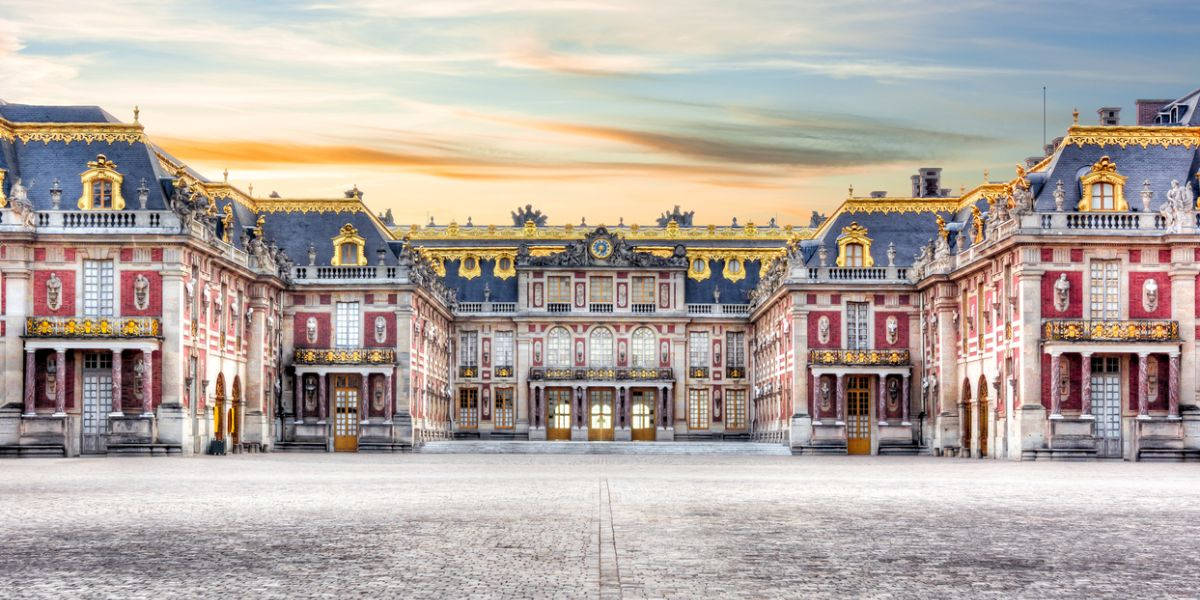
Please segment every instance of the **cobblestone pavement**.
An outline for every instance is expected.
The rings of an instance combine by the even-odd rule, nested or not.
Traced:
[[[475,598],[920,597],[1195,597],[1200,589],[1200,471],[1196,464],[1018,463],[929,458],[753,457],[725,456],[244,455],[227,457],[0,460],[0,597],[153,598],[172,597]]]

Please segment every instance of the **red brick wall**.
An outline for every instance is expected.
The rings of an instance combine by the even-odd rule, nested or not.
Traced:
[[[394,347],[396,343],[396,325],[394,313],[386,312],[364,312],[365,321],[363,326],[365,347]],[[386,332],[384,342],[380,343],[376,341],[375,332],[375,322],[377,317],[384,317],[386,324]]]
[[[1146,272],[1129,272],[1129,290],[1128,297],[1130,318],[1169,318],[1171,313],[1171,285],[1169,275],[1163,272],[1150,273]],[[1142,300],[1144,281],[1152,278],[1157,283],[1159,298],[1157,308],[1153,311],[1145,311]]]
[[[120,279],[121,314],[127,316],[160,316],[162,312],[162,287],[161,274],[153,271],[121,271]],[[147,308],[139,311],[135,306],[134,297],[134,283],[138,274],[144,275],[149,282],[149,290]]]
[[[838,348],[841,344],[840,333],[841,329],[840,325],[841,315],[840,311],[815,311],[808,314],[808,344],[810,348]],[[819,333],[819,321],[822,316],[828,317],[830,324],[829,341],[823,344],[820,342]]]
[[[331,328],[330,317],[329,313],[299,312],[294,315],[294,346],[300,348],[327,348],[331,346]],[[317,322],[317,341],[309,344],[307,337],[306,324],[309,317],[314,317]]]
[[[1082,272],[1076,271],[1048,271],[1043,274],[1041,295],[1042,313],[1043,318],[1082,318]],[[1070,284],[1070,288],[1068,292],[1068,306],[1066,311],[1060,312],[1055,309],[1054,294],[1054,284],[1064,272]]]
[[[884,312],[880,311],[875,313],[875,347],[883,349],[902,348],[908,348],[908,317],[906,313],[900,312]],[[887,339],[886,324],[889,317],[894,317],[897,322],[897,336],[895,343],[889,343]]]
[[[74,272],[65,270],[34,271],[34,297],[33,316],[73,316],[75,312],[76,289]],[[56,273],[61,281],[61,298],[59,310],[54,311],[50,310],[46,301],[46,284],[52,273]]]

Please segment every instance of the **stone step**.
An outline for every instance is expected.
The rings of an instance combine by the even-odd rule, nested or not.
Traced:
[[[23,445],[13,444],[11,445],[0,445],[0,457],[55,457],[60,458],[66,456],[66,450],[64,446],[60,444],[31,444]]]
[[[273,450],[276,452],[327,452],[327,447],[325,442],[309,442],[281,441],[274,444]]]
[[[779,444],[744,442],[725,443],[717,442],[602,442],[467,440],[431,441],[420,446],[419,452],[433,454],[643,454],[676,455],[712,454],[731,455],[769,455],[786,456],[791,454],[786,446]]]

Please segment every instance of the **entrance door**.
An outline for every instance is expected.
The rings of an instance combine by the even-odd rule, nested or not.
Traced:
[[[988,441],[990,432],[988,425],[988,414],[989,408],[987,384],[985,380],[981,378],[979,384],[977,406],[977,411],[979,438],[980,457],[984,457],[988,456]]]
[[[348,375],[334,375],[334,451],[341,452],[356,452],[358,447],[358,414],[359,394],[356,378]]]
[[[846,424],[847,430],[847,454],[870,454],[871,446],[870,401],[870,382],[867,376],[850,376],[846,392],[847,414]]]
[[[654,410],[655,401],[653,392],[642,390],[633,390],[631,394],[632,429],[631,438],[635,441],[654,441],[656,437]]]
[[[81,454],[101,454],[106,452],[107,417],[112,407],[112,369],[111,356],[108,352],[89,352],[84,355],[83,386],[83,405],[81,439]]]
[[[1091,387],[1092,412],[1095,418],[1095,435],[1099,457],[1119,457],[1123,456],[1121,438],[1121,383],[1119,358],[1106,356],[1092,358]]]
[[[571,390],[567,388],[553,388],[546,390],[548,415],[547,426],[547,440],[570,440],[570,435],[572,419],[571,408]]]
[[[589,391],[589,426],[588,437],[589,441],[613,441],[613,433],[614,423],[613,419],[614,391],[610,389],[594,389]]]

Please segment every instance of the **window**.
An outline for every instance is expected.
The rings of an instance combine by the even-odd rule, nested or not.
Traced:
[[[613,303],[613,282],[611,277],[591,277],[589,280],[589,302],[594,303]]]
[[[352,265],[357,263],[357,247],[355,244],[347,242],[340,245],[339,256],[340,264],[347,265]]]
[[[689,366],[694,368],[701,367],[707,367],[709,358],[709,338],[707,332],[695,331],[689,333],[688,354],[689,352]]]
[[[727,390],[725,394],[725,419],[726,429],[744,429],[746,426],[746,390],[738,389]]]
[[[634,368],[651,368],[657,366],[656,351],[656,336],[652,330],[648,327],[641,327],[632,333],[632,342],[631,365]]]
[[[868,328],[868,303],[862,302],[848,302],[846,310],[847,320],[847,348],[853,350],[864,350],[870,348]]]
[[[1090,318],[1096,320],[1115,320],[1119,318],[1119,278],[1120,272],[1119,261],[1111,260],[1095,260],[1090,263],[1090,287],[1089,296]]]
[[[85,260],[83,264],[83,317],[113,317],[113,262],[105,260]]]
[[[594,367],[613,367],[613,335],[611,331],[605,328],[597,328],[592,331],[590,335],[589,346],[589,366]]]
[[[513,331],[498,331],[494,333],[493,348],[494,364],[498,368],[508,367],[509,368],[513,367]]]
[[[513,388],[496,388],[494,402],[494,426],[498,429],[512,429],[514,425],[514,413]]]
[[[571,278],[566,276],[552,276],[548,278],[548,286],[547,303],[570,303],[572,299],[571,296]]]
[[[87,168],[80,176],[82,192],[76,206],[81,210],[123,210],[125,205],[120,188],[124,178],[116,169],[116,164],[101,154],[93,161],[88,161]]]
[[[709,410],[710,412],[708,390],[702,389],[689,389],[688,394],[688,426],[689,430],[707,430],[709,427]]]
[[[93,180],[92,187],[92,196],[93,208],[98,209],[113,209],[113,190],[112,181],[105,179]]]
[[[337,302],[335,309],[335,348],[354,348],[359,346],[360,328],[359,302]]]
[[[571,349],[571,336],[565,328],[559,327],[550,331],[547,343],[547,366],[554,368],[565,368],[572,366]]]
[[[1092,185],[1092,201],[1091,208],[1094,210],[1115,210],[1115,200],[1114,187],[1112,183],[1101,182]]]
[[[459,347],[460,355],[460,367],[478,367],[478,331],[466,331],[460,333],[460,343]]]
[[[653,304],[655,301],[655,278],[652,276],[638,276],[632,278],[632,303],[637,304]]]
[[[334,251],[331,261],[332,266],[363,266],[367,264],[365,253],[365,239],[359,235],[356,228],[351,223],[346,223],[339,231],[338,235],[332,239]]]
[[[850,243],[845,246],[845,267],[863,267],[863,245],[856,243]]]
[[[459,390],[458,421],[458,427],[461,429],[476,429],[478,426],[478,390],[475,388],[463,388]]]
[[[744,332],[730,332],[726,334],[726,346],[725,350],[726,366],[731,369],[739,369],[744,373],[745,362],[744,345],[744,340],[745,336]]]

